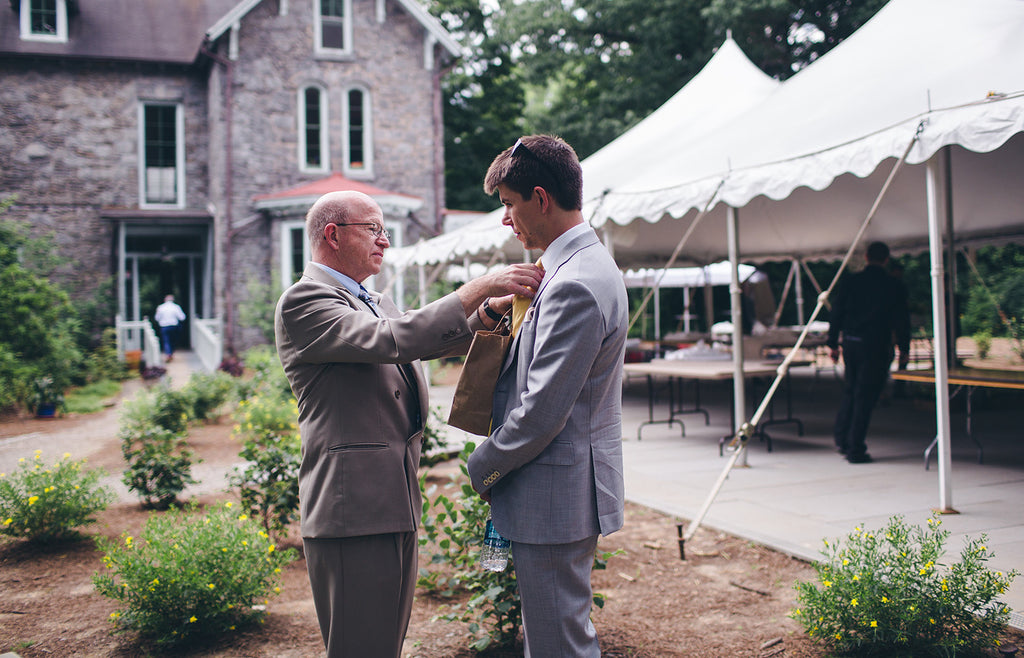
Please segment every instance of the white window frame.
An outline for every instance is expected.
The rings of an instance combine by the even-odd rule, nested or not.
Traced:
[[[186,204],[184,126],[184,112],[181,102],[141,100],[138,105],[138,183],[139,203],[141,208],[184,208]],[[148,202],[147,197],[146,174],[146,138],[145,111],[147,106],[169,106],[175,108],[175,199],[174,203],[158,202]]]
[[[323,173],[330,170],[328,111],[329,95],[326,89],[321,85],[313,83],[305,85],[299,89],[297,105],[298,111],[297,121],[298,129],[298,159],[300,171],[311,173]],[[316,89],[320,95],[320,129],[319,142],[321,157],[320,166],[312,166],[308,164],[306,156],[307,145],[306,104],[306,92],[311,89]]]
[[[352,57],[354,53],[353,44],[354,33],[352,15],[352,0],[343,0],[343,33],[345,48],[340,48],[327,47],[323,45],[323,17],[321,13],[321,0],[313,0],[314,10],[314,35],[315,45],[314,52],[317,57],[340,59],[347,59]]]
[[[303,248],[303,270],[311,259],[310,247],[304,219],[282,221],[280,227],[280,274],[281,290],[287,290],[294,282],[294,274],[302,275],[302,270],[296,273],[291,271],[292,264],[291,257],[295,246],[292,239],[292,232],[296,229],[301,229]]]
[[[374,152],[372,103],[369,90],[364,85],[353,85],[344,89],[342,93],[342,169],[345,176],[354,179],[369,179],[374,177]],[[349,95],[351,91],[358,91],[362,93],[363,137],[362,147],[364,158],[362,167],[358,168],[351,167],[350,115]]]
[[[48,33],[35,33],[31,31],[31,13],[33,0],[20,0],[20,36],[22,40],[33,41],[66,43],[68,39],[68,16],[66,0],[56,0],[56,32],[52,34]]]

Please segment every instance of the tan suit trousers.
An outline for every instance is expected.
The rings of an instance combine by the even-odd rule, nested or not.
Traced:
[[[415,532],[407,532],[339,538],[318,539],[304,538],[303,542],[314,603],[328,658],[399,658],[411,615],[417,575],[417,536]]]

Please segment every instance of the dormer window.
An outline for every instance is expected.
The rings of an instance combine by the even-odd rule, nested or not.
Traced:
[[[327,56],[349,56],[352,52],[351,0],[315,0],[316,13],[315,15],[316,51],[318,55]]]
[[[20,35],[23,40],[58,42],[68,42],[68,0],[20,0]]]

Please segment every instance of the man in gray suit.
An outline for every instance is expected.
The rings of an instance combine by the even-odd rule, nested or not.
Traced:
[[[360,283],[380,271],[389,239],[380,207],[371,197],[357,192],[335,192],[322,196],[307,213],[306,225],[312,258],[300,280],[283,293],[276,308],[275,329],[278,353],[298,403],[302,451],[299,477],[301,529],[315,608],[329,658],[398,658],[411,614],[417,570],[417,530],[421,507],[417,475],[424,419],[428,412],[428,386],[417,360],[465,349],[485,310],[479,305],[488,295],[527,294],[540,283],[541,273],[533,265],[517,265],[471,282],[419,310],[401,313],[388,297],[367,292]]]
[[[623,526],[623,490],[621,433],[621,378],[628,321],[627,300],[621,273],[594,231],[582,220],[582,171],[573,148],[557,137],[539,135],[524,137],[495,158],[486,175],[485,192],[497,191],[506,211],[501,223],[510,227],[526,248],[542,250],[543,279],[523,319],[498,380],[494,397],[493,431],[469,457],[468,468],[474,489],[490,501],[495,529],[512,542],[512,557],[521,596],[526,655],[538,658],[600,656],[599,642],[589,616],[592,598],[590,575],[598,538]],[[488,301],[496,315],[507,309],[512,302],[508,297]]]

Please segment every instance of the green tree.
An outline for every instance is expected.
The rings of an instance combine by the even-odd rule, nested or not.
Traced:
[[[731,30],[735,40],[748,57],[769,75],[784,80],[828,51],[849,36],[871,18],[889,0],[711,0],[702,13],[710,31],[719,39],[725,36],[726,30]]]

